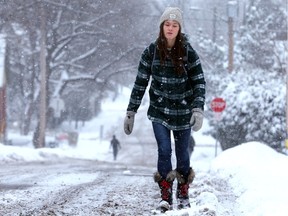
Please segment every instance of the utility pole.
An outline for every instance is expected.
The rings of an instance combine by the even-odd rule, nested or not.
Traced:
[[[286,129],[285,146],[287,150],[288,148],[288,57],[287,46],[286,48],[286,53],[285,51],[286,59]],[[286,4],[286,12],[288,8],[288,4]],[[286,26],[286,32],[288,32],[288,26]],[[288,40],[287,33],[286,35],[286,41]]]
[[[7,60],[7,51],[6,40],[0,35],[0,80],[0,143],[5,144],[6,142],[6,97],[6,70],[7,64],[6,66]]]
[[[46,121],[46,102],[47,96],[46,87],[47,83],[46,76],[46,28],[46,14],[45,10],[44,5],[43,3],[40,3],[40,8],[41,14],[40,12],[41,26],[41,31],[40,52],[40,72],[41,76],[40,85],[41,85],[40,90],[40,99],[39,120],[40,122],[39,127],[39,134],[38,147],[40,148],[45,147],[45,141]]]
[[[234,1],[230,0],[232,1],[228,1],[227,7],[228,23],[228,32],[229,42],[228,61],[229,59],[228,66],[228,71],[230,74],[233,70],[234,64],[233,66],[234,58],[234,30],[233,26],[234,22],[234,18],[236,18],[238,14],[238,6],[236,1]]]
[[[228,53],[230,54],[228,56],[229,60],[228,67],[228,71],[230,74],[233,70],[234,64],[233,66],[234,56],[234,38],[233,23],[233,19],[232,17],[228,17],[228,31],[229,45],[229,49]]]
[[[285,142],[285,146],[288,150],[288,62],[287,64],[288,60],[288,54],[286,51],[286,137]]]
[[[216,40],[216,31],[217,17],[217,9],[215,6],[213,9],[213,31],[212,40],[215,44]]]

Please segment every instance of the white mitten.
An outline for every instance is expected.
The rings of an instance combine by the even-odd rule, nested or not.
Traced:
[[[130,135],[132,132],[134,124],[134,117],[136,113],[136,112],[131,111],[127,111],[126,116],[124,122],[124,132],[128,135]]]
[[[201,129],[203,123],[203,119],[204,115],[202,114],[204,114],[202,109],[198,108],[193,108],[192,111],[192,115],[190,121],[190,125],[192,126],[192,130],[195,131],[197,131]]]

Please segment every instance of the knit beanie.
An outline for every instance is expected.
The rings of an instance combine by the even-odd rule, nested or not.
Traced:
[[[167,20],[173,20],[177,21],[180,25],[182,28],[183,22],[182,15],[182,11],[177,7],[167,7],[163,13],[160,18],[160,26],[162,23],[163,22]]]

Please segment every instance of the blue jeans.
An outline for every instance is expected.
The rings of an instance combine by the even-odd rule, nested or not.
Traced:
[[[171,141],[171,135],[170,130],[161,124],[152,122],[153,129],[155,137],[157,142],[158,148],[158,158],[157,169],[161,176],[165,179],[167,175],[172,169],[172,165],[171,158],[172,154]],[[177,164],[176,165],[176,170],[185,177],[189,176],[190,164],[190,160],[188,148],[191,132],[191,128],[185,130],[173,131],[174,138],[175,144],[175,151]]]

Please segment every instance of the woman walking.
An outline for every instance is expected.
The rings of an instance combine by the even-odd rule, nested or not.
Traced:
[[[186,208],[190,208],[189,195],[189,185],[193,180],[195,175],[193,170],[190,166],[190,160],[188,148],[191,134],[191,127],[194,131],[198,131],[202,127],[205,98],[205,81],[204,76],[199,58],[196,52],[189,43],[187,38],[181,31],[181,27],[183,26],[182,13],[180,9],[176,7],[167,7],[160,18],[160,31],[157,40],[149,45],[143,52],[139,63],[137,76],[131,94],[124,123],[124,131],[128,136],[132,132],[134,123],[135,115],[140,105],[147,86],[151,77],[151,83],[149,91],[150,101],[150,105],[148,109],[148,118],[152,121],[152,125],[158,148],[158,154],[157,171],[154,175],[154,180],[158,183],[161,193],[161,200],[159,204],[158,209],[164,212],[171,209],[173,204],[172,193],[173,181],[177,178],[177,187],[176,196],[178,209]],[[171,154],[172,156],[171,139],[171,131],[174,136],[176,160],[176,169],[172,169]]]

